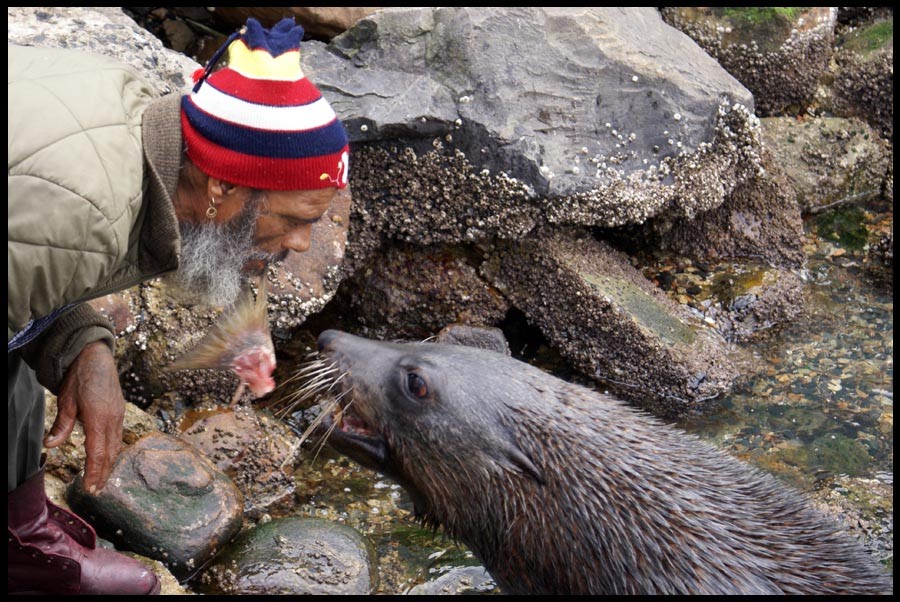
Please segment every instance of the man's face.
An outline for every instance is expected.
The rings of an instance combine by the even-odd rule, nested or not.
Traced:
[[[337,192],[335,188],[305,191],[267,191],[261,205],[254,235],[253,244],[261,254],[277,259],[282,259],[291,251],[300,253],[309,250],[312,224],[319,220],[329,207]],[[244,266],[247,271],[257,271],[262,267],[256,259]]]
[[[309,248],[312,224],[324,214],[336,193],[336,188],[308,191],[263,191],[244,189],[247,194],[231,196],[228,203],[222,204],[216,218],[199,221],[180,220],[182,251],[179,269],[165,279],[175,295],[188,303],[202,303],[212,306],[226,306],[232,304],[240,293],[243,276],[252,273],[261,273],[269,263],[283,259],[289,251],[304,252]]]

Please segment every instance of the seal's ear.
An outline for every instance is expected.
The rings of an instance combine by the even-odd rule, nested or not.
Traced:
[[[545,481],[541,472],[528,455],[523,452],[513,441],[506,450],[506,456],[513,468],[520,471],[534,479],[539,485],[544,485]]]

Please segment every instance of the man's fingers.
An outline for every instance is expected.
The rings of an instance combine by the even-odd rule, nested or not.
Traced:
[[[44,445],[49,448],[55,447],[61,444],[68,439],[74,428],[76,420],[77,410],[76,404],[67,396],[61,396],[57,398],[57,415],[53,424],[48,434],[44,440]]]
[[[114,461],[121,449],[121,434],[117,438],[114,433],[98,432],[86,433],[85,443],[86,459],[84,477],[84,487],[91,494],[99,493],[105,485],[112,471]]]

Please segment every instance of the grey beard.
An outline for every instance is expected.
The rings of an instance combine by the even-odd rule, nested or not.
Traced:
[[[251,259],[272,260],[270,255],[258,252],[253,245],[253,238],[261,204],[265,198],[263,192],[257,191],[251,195],[242,211],[228,222],[219,224],[208,222],[198,224],[180,223],[181,243],[181,256],[178,270],[164,278],[172,296],[185,305],[201,304],[213,307],[224,307],[235,303],[242,287],[242,267]]]

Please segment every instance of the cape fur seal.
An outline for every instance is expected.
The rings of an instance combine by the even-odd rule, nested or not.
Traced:
[[[410,493],[418,515],[428,526],[442,525],[448,534],[464,542],[477,554],[505,592],[514,593],[623,594],[815,594],[888,593],[892,588],[885,572],[860,545],[798,495],[772,478],[703,442],[609,396],[561,380],[517,360],[492,352],[454,345],[382,343],[331,330],[319,335],[322,377],[313,388],[343,391],[339,407],[325,418],[329,444],[364,465],[393,477]]]

